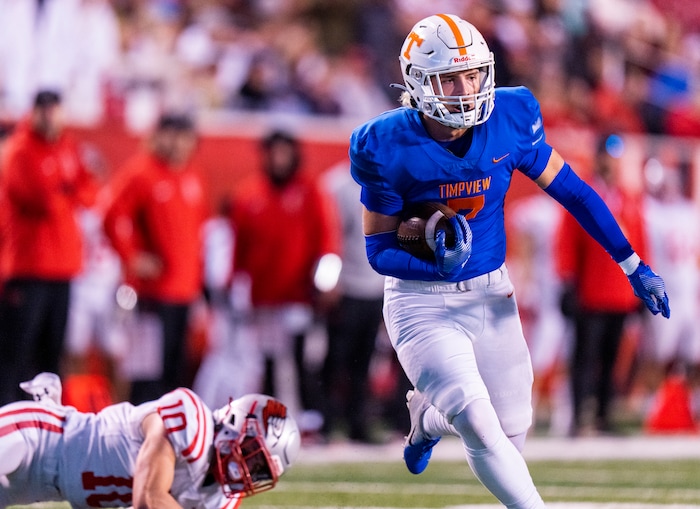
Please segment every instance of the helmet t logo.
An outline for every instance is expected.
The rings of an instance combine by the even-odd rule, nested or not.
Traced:
[[[404,53],[404,57],[410,61],[410,50],[415,42],[419,48],[425,40],[418,36],[415,32],[411,32],[408,37],[409,41],[408,40],[408,45]]]

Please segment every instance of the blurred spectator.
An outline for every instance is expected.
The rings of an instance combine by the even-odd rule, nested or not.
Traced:
[[[4,204],[4,198],[1,192],[0,195],[0,291],[6,276],[5,275],[4,249],[3,247],[7,241],[6,237],[7,233],[6,220],[7,222],[7,208]],[[3,173],[4,154],[5,148],[10,135],[14,127],[8,123],[0,123],[0,179],[1,181]]]
[[[378,84],[374,76],[375,63],[373,59],[373,53],[363,46],[350,47],[346,52],[335,58],[329,71],[328,84],[330,101],[337,106],[337,114],[346,118],[361,121],[366,120],[387,110],[395,107]],[[314,95],[315,90],[309,92]]]
[[[350,176],[349,162],[342,162],[329,170],[325,178],[328,190],[335,199],[340,214],[342,239],[342,267],[338,283],[339,301],[327,312],[327,332],[328,346],[322,372],[325,401],[324,408],[324,435],[330,439],[337,433],[343,434],[352,440],[363,442],[373,442],[381,439],[372,428],[373,423],[369,410],[371,395],[369,380],[369,370],[382,321],[384,278],[372,269],[367,260],[362,225],[362,207],[359,197],[361,188]]]
[[[562,298],[562,310],[575,321],[574,343],[570,367],[573,407],[571,435],[575,436],[591,432],[614,432],[611,412],[616,390],[613,374],[627,318],[639,310],[639,301],[634,295],[624,274],[610,256],[591,239],[570,214],[565,214],[559,229],[557,243],[557,269],[565,287]],[[624,160],[624,144],[619,135],[603,135],[598,142],[591,184],[607,204],[631,243],[636,246],[642,259],[646,258],[646,241],[640,200],[621,187],[620,179],[621,165]],[[592,408],[592,415],[587,411]]]
[[[700,137],[700,85],[696,84],[693,88],[687,100],[675,102],[671,106],[665,119],[664,131],[669,135],[685,137]]]
[[[1,192],[5,210],[5,226],[3,251],[5,283],[0,298],[0,401],[5,403],[23,398],[17,384],[42,371],[61,372],[70,295],[70,281],[82,270],[82,238],[75,214],[80,207],[93,205],[97,186],[84,165],[77,143],[63,131],[63,114],[60,95],[53,91],[41,91],[36,96],[29,117],[22,122],[8,140],[3,154]]]
[[[425,13],[450,12],[462,15],[480,29],[496,56],[496,85],[528,85],[534,90],[547,87],[546,80],[558,72],[587,96],[580,82],[600,90],[601,108],[587,105],[599,122],[625,120],[616,127],[627,130],[631,106],[638,105],[647,132],[661,133],[665,111],[680,100],[686,101],[700,70],[697,30],[691,20],[698,15],[680,0],[662,8],[659,0],[593,0],[589,2],[449,0],[428,3],[415,0],[302,1],[266,2],[206,0],[187,2],[168,0],[60,0],[30,1],[0,0],[0,113],[13,117],[26,109],[37,86],[53,86],[63,90],[69,117],[85,123],[101,121],[105,108],[135,132],[145,132],[164,108],[274,112],[366,118],[384,101],[393,101],[396,91],[388,86],[398,81],[384,64],[395,59],[386,49]]]
[[[572,335],[566,319],[561,313],[559,302],[562,290],[562,284],[555,267],[555,241],[564,210],[561,206],[540,192],[513,202],[509,216],[510,220],[508,225],[512,235],[509,245],[513,246],[509,255],[509,270],[518,290],[518,301],[525,337],[528,342],[534,374],[533,405],[536,417],[544,418],[550,434],[559,436],[566,435],[570,429],[571,404],[568,369],[571,347]]]
[[[465,8],[463,18],[468,20],[481,32],[485,39],[490,50],[494,53],[496,86],[509,86],[514,84],[511,68],[511,59],[504,42],[501,36],[502,32],[497,29],[497,25],[499,10],[498,6],[488,0],[474,0],[469,9]]]
[[[133,132],[144,133],[156,122],[161,111],[189,111],[198,106],[197,100],[198,96],[190,79],[189,70],[184,60],[178,57],[176,50],[178,37],[185,23],[186,11],[184,2],[160,1],[136,2],[122,22],[123,47],[119,66],[115,71],[114,94],[121,96],[123,111],[117,112],[122,115],[126,127]]]
[[[629,64],[626,66],[625,79],[625,84],[620,94],[624,94],[624,98],[620,99],[625,103],[635,105],[636,110],[643,123],[643,131],[653,134],[661,134],[665,132],[665,118],[668,113],[655,104],[650,97],[649,88],[650,80],[648,71],[634,64]],[[598,126],[603,129],[604,124],[601,122]]]
[[[582,78],[565,76],[561,69],[551,68],[543,72],[547,74],[537,89],[536,96],[542,97],[541,106],[545,126],[555,129],[559,132],[571,132],[578,133],[592,129],[594,124],[591,91],[589,86]]]
[[[662,385],[668,375],[679,375],[687,380],[696,392],[696,417],[700,416],[700,398],[700,331],[697,326],[700,282],[700,226],[696,219],[700,214],[697,205],[689,198],[688,168],[670,146],[666,151],[662,150],[646,162],[644,172],[647,193],[644,210],[649,246],[649,253],[659,274],[664,278],[667,292],[673,296],[675,306],[672,320],[647,320],[641,348],[639,372],[645,384],[646,393],[651,397]],[[654,406],[650,399],[643,410],[647,412]]]
[[[652,70],[649,89],[649,97],[665,111],[675,102],[682,102],[688,98],[693,78],[692,73],[698,70],[691,67],[691,60],[684,50],[683,45],[683,34],[677,21],[665,16],[659,21],[659,26],[664,28],[657,30],[649,41],[654,51],[650,52],[652,60]]]
[[[82,397],[77,393],[78,389],[89,394],[91,390],[103,390],[104,405],[127,399],[128,393],[121,375],[121,366],[128,344],[116,299],[117,290],[122,281],[121,261],[103,230],[103,218],[111,190],[109,183],[109,168],[97,148],[91,147],[85,153],[86,165],[100,187],[95,205],[78,210],[77,217],[83,240],[83,270],[71,281],[71,294],[66,339],[66,355],[64,385],[64,402],[77,407],[82,411],[97,411],[102,408],[90,408],[80,405],[87,402],[70,401],[72,389],[76,392],[76,399]]]
[[[320,390],[317,375],[309,364],[306,340],[314,325],[315,317],[326,310],[336,297],[334,291],[339,271],[340,237],[336,207],[329,194],[311,176],[304,174],[301,144],[294,135],[281,131],[272,131],[261,141],[262,172],[253,173],[249,180],[238,187],[233,198],[232,222],[236,241],[234,272],[236,278],[247,277],[250,282],[251,317],[257,346],[264,363],[262,392],[278,396],[286,402],[294,413],[318,409]],[[305,420],[301,419],[300,426],[305,427]]]
[[[0,162],[2,162],[2,155],[7,141],[13,129],[12,125],[3,121],[0,125]],[[1,167],[0,169],[0,175],[1,173]]]
[[[37,90],[50,88],[61,92],[67,117],[77,122],[93,123],[101,120],[104,110],[106,84],[118,60],[121,34],[115,13],[109,0],[60,0],[30,1],[0,0],[0,107],[0,111],[14,117],[27,110]]]
[[[623,83],[619,89],[612,86],[607,82],[601,79],[593,90],[592,100],[595,105],[593,119],[597,130],[631,133],[643,133],[647,128],[643,114],[645,107],[645,100],[647,89],[647,84],[642,75],[628,70],[622,79]]]
[[[130,402],[140,403],[177,387],[191,385],[192,367],[188,364],[187,345],[190,308],[200,294],[202,286],[202,229],[206,214],[206,205],[202,179],[194,159],[198,138],[193,121],[188,115],[166,113],[161,116],[144,149],[130,159],[116,177],[112,199],[106,211],[104,220],[105,232],[122,260],[126,281],[137,295],[135,329],[131,334],[131,348],[124,368],[131,382]]]
[[[247,78],[238,93],[228,105],[234,109],[271,112],[305,113],[308,107],[295,89],[294,76],[279,53],[268,48],[254,54],[252,59]]]
[[[396,104],[397,91],[390,84],[402,82],[400,70],[395,64],[396,55],[394,49],[400,46],[405,36],[404,32],[399,27],[399,21],[395,13],[394,0],[366,0],[358,11],[356,19],[355,44],[359,46],[365,51],[369,52],[369,56],[365,61],[367,66],[372,68],[368,71],[373,77],[375,84],[382,92],[383,99]]]

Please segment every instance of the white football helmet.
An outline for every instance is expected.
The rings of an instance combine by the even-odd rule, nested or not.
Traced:
[[[455,15],[438,14],[427,17],[415,24],[402,46],[399,58],[406,91],[409,93],[416,107],[425,115],[453,128],[467,128],[483,123],[489,118],[494,106],[495,85],[494,68],[494,57],[482,35],[473,25]],[[480,75],[480,90],[477,94],[460,96],[444,96],[439,76],[478,68]]]
[[[232,401],[227,405],[214,411],[215,429],[213,471],[216,481],[222,485],[224,493],[230,498],[237,495],[250,496],[273,488],[282,474],[288,469],[296,458],[300,448],[300,433],[296,422],[289,414],[287,407],[275,398],[260,394],[249,394]]]

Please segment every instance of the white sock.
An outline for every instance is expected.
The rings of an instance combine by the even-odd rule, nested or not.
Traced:
[[[424,434],[429,438],[435,438],[447,435],[459,436],[456,430],[447,420],[446,417],[442,414],[434,407],[430,406],[423,415],[422,419],[422,423]]]

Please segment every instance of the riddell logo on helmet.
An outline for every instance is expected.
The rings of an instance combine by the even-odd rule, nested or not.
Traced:
[[[453,63],[462,63],[467,61],[471,59],[470,58],[469,55],[463,55],[465,56],[455,57],[453,59]]]

